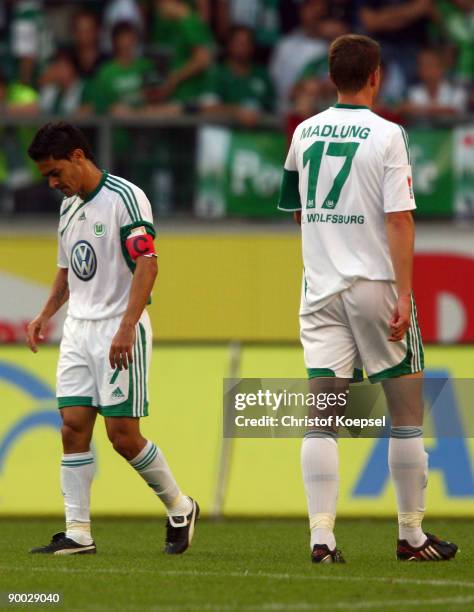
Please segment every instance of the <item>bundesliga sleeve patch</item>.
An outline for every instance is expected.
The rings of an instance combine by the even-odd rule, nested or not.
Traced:
[[[150,234],[147,233],[145,227],[141,226],[132,230],[125,243],[125,246],[130,256],[134,261],[141,256],[156,256],[156,253],[153,238]]]

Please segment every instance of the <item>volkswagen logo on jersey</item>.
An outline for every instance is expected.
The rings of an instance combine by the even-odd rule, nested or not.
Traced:
[[[90,243],[84,240],[79,240],[72,249],[71,260],[72,268],[77,277],[81,280],[88,281],[92,279],[96,272],[97,266],[97,259],[93,248]]]

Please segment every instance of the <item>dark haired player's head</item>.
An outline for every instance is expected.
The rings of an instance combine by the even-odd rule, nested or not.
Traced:
[[[332,43],[329,50],[329,71],[330,77],[337,89],[340,96],[354,96],[358,94],[374,101],[380,85],[380,71],[381,57],[380,46],[375,40],[363,35],[348,34],[336,38]]]
[[[94,162],[94,159],[90,145],[81,130],[75,126],[66,122],[50,122],[41,127],[36,134],[28,150],[29,156],[36,162],[43,161],[52,158],[56,160],[69,160],[76,149],[82,150],[84,157]]]
[[[48,123],[38,130],[28,150],[28,154],[35,162],[41,174],[48,179],[50,187],[59,189],[68,197],[75,194],[82,194],[87,193],[87,187],[89,183],[94,181],[100,171],[97,168],[91,148],[82,131],[75,126],[65,122],[57,122],[55,123]]]

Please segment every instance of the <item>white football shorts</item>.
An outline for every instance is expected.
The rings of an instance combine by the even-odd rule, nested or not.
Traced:
[[[93,406],[104,416],[117,416],[140,417],[148,415],[148,374],[152,349],[152,332],[148,313],[144,311],[136,328],[136,340],[133,349],[133,362],[127,370],[112,369],[109,362],[109,353],[112,340],[118,330],[122,316],[101,320],[84,320],[67,317],[64,326],[57,372],[57,396],[59,408],[74,406]]]
[[[309,378],[333,376],[361,381],[364,368],[371,382],[422,371],[424,366],[423,344],[417,320],[416,305],[412,297],[411,325],[402,341],[389,343],[388,338],[390,334],[389,322],[398,299],[394,282],[359,279],[349,288],[335,295],[331,301],[318,310],[309,314],[300,315],[300,336],[304,351],[305,362]]]

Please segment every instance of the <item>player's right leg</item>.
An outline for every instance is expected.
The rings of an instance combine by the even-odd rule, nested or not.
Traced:
[[[49,544],[31,549],[31,553],[68,554],[88,554],[96,552],[96,547],[91,535],[90,524],[90,490],[94,474],[94,457],[90,449],[90,444],[97,412],[94,408],[87,406],[69,406],[61,409],[63,454],[61,462],[61,489],[63,494],[65,506],[66,531],[55,534]]]
[[[152,331],[148,315],[145,310],[136,328],[136,339],[133,351],[133,362],[128,370],[111,371],[108,356],[109,347],[121,319],[112,319],[94,323],[95,332],[89,350],[94,352],[93,359],[95,374],[98,381],[100,412],[105,419],[105,424],[108,436],[115,450],[128,461],[130,465],[147,484],[165,506],[167,515],[166,536],[164,551],[168,554],[181,554],[187,550],[191,543],[199,513],[199,506],[195,500],[182,493],[167,462],[163,452],[154,442],[143,437],[140,430],[140,419],[148,415],[148,375],[152,352]]]
[[[306,432],[301,449],[301,463],[307,501],[311,536],[310,540],[311,558],[314,563],[323,563],[344,562],[341,553],[337,550],[334,529],[339,481],[339,466],[337,438],[337,429],[333,426],[312,428]],[[316,395],[320,393],[339,393],[347,389],[350,380],[354,378],[354,365],[357,361],[358,355],[339,296],[335,296],[331,302],[320,310],[300,317],[301,337],[310,384],[310,392]],[[308,416],[326,418],[331,416],[342,415],[343,409],[324,411],[315,410]]]
[[[61,461],[61,486],[65,504],[66,524],[66,531],[54,535],[50,544],[32,549],[32,553],[67,554],[88,554],[97,552],[90,532],[90,490],[94,472],[94,457],[90,448],[91,439],[97,413],[95,395],[95,389],[90,372],[80,346],[80,340],[83,336],[80,321],[75,321],[68,318],[65,323],[57,373],[57,393],[62,422],[63,455]]]

